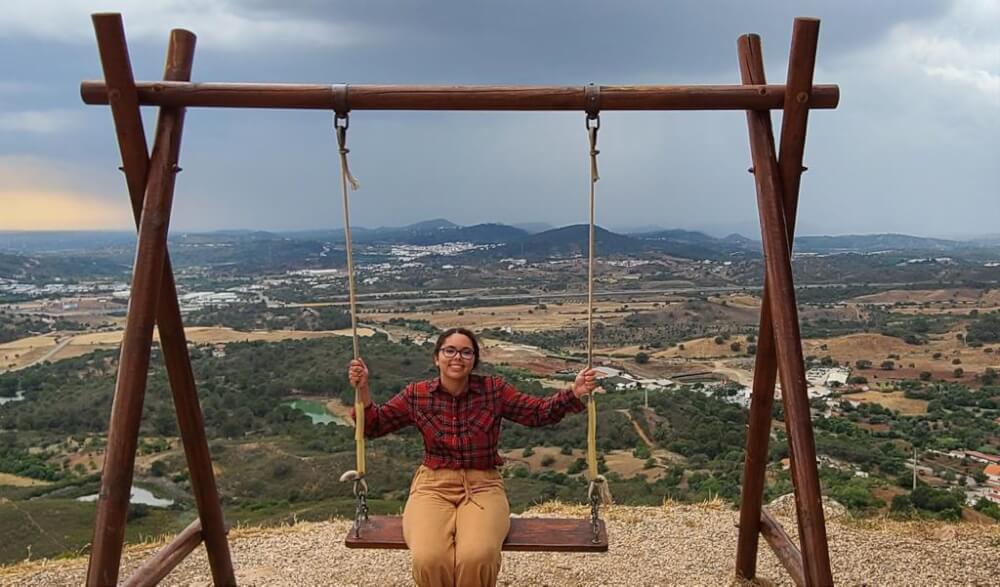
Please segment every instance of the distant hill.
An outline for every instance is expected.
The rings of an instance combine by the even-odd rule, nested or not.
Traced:
[[[494,255],[510,256],[537,259],[552,257],[586,256],[588,251],[589,233],[589,225],[577,224],[529,235],[492,251]],[[649,246],[641,241],[609,231],[600,227],[595,227],[595,247],[602,255],[638,253],[649,250]]]
[[[863,252],[894,251],[949,251],[978,246],[973,243],[962,241],[929,238],[900,234],[872,234],[870,235],[811,236],[796,237],[794,247],[797,252],[836,252],[840,251]]]
[[[467,226],[462,226],[444,219],[435,219],[399,227],[387,227],[369,228],[352,226],[352,240],[357,243],[380,243],[430,245],[461,241],[479,244],[508,242],[526,236],[530,232],[523,229],[498,223],[486,223]],[[298,240],[314,240],[341,243],[345,240],[342,226],[338,229],[285,232],[279,233],[286,237]]]
[[[526,237],[529,233],[521,229],[506,225],[489,223],[470,226],[421,226],[413,225],[396,229],[377,229],[355,237],[358,242],[385,242],[402,244],[425,245],[431,245],[452,242],[469,242],[477,244],[505,243]]]
[[[754,257],[760,255],[760,244],[739,235],[731,235],[723,239],[716,238],[701,232],[678,229],[672,229],[636,234],[632,236],[652,244],[657,250],[676,257],[694,259],[710,259],[721,260],[736,257]]]
[[[511,225],[522,230],[523,230],[529,233],[537,233],[546,231],[555,228],[554,226],[548,223],[540,222],[528,222],[524,223],[515,223]]]
[[[98,276],[127,278],[129,274],[129,266],[102,258],[60,255],[45,255],[31,256],[0,253],[0,278],[29,282],[72,281],[79,278]]]
[[[735,255],[745,255],[748,251],[697,232],[698,238],[693,233],[681,235],[677,238],[669,231],[636,235],[622,235],[600,227],[595,227],[595,253],[600,256],[615,255],[640,255],[646,253],[662,253],[682,258],[699,259],[727,259]],[[487,254],[536,259],[555,257],[586,256],[589,242],[589,225],[578,224],[529,235],[490,252]],[[675,231],[683,234],[688,231]]]
[[[0,231],[0,251],[22,254],[29,254],[39,252],[92,251],[112,247],[135,246],[136,236],[135,231]]]
[[[460,226],[446,219],[441,218],[426,220],[405,226],[396,230],[413,231],[417,232],[422,231],[460,228]]]

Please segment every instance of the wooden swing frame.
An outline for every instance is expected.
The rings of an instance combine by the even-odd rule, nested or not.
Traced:
[[[185,30],[171,30],[163,82],[135,82],[121,18],[116,12],[92,15],[105,81],[83,81],[80,94],[86,104],[110,105],[138,234],[130,301],[122,343],[86,585],[93,587],[117,584],[154,326],[159,334],[199,518],[133,573],[124,585],[155,585],[204,541],[215,585],[236,585],[235,576],[167,247],[167,238],[185,109],[191,106],[349,110],[585,110],[586,87],[494,86],[350,86],[349,97],[324,85],[189,83],[196,36]],[[600,86],[601,110],[746,110],[766,269],[747,440],[735,574],[747,580],[755,577],[759,535],[763,536],[797,585],[832,585],[832,580],[791,267],[791,253],[808,114],[812,108],[835,109],[840,91],[836,85],[812,85],[820,21],[798,17],[794,23],[786,85],[766,85],[759,36],[746,34],[737,39],[742,85],[700,86]],[[780,372],[800,542],[799,548],[762,506],[775,381]],[[160,107],[151,155],[148,151],[140,110],[143,105]],[[771,125],[770,110],[783,109],[779,159]],[[518,550],[542,550],[545,546],[529,542]]]

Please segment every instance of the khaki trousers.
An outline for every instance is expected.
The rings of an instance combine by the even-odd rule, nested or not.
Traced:
[[[501,475],[497,470],[455,469],[431,469],[422,465],[415,474],[403,515],[403,533],[412,557],[412,576],[418,587],[491,587],[495,585],[501,564],[501,547],[509,528],[509,505]]]

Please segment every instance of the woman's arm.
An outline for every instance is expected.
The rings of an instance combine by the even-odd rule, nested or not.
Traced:
[[[365,430],[365,436],[373,438],[382,436],[393,432],[413,423],[412,416],[410,412],[408,395],[412,387],[412,383],[382,405],[377,405],[371,400],[368,382],[368,368],[361,359],[355,359],[349,365],[349,380],[357,391],[359,398],[364,406]],[[356,409],[351,409],[351,420],[357,421]]]
[[[501,412],[503,417],[521,424],[534,427],[549,425],[559,422],[567,414],[580,412],[586,409],[585,405],[579,398],[573,389],[562,390],[546,398],[541,398],[522,393],[500,377],[495,377],[495,383],[498,387],[501,404]]]

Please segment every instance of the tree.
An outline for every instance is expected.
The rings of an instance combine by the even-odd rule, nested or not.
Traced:
[[[650,358],[649,354],[644,352],[640,352],[635,355],[635,362],[638,364],[645,364],[649,362]]]
[[[740,352],[742,347],[741,343],[737,341],[735,341],[730,344],[730,347],[731,351],[736,352]]]
[[[902,517],[911,517],[914,513],[914,505],[909,495],[895,495],[891,501],[890,512],[893,516]]]
[[[894,366],[894,362],[890,360],[886,360],[881,363],[881,369],[884,370],[893,370],[895,365]]]

